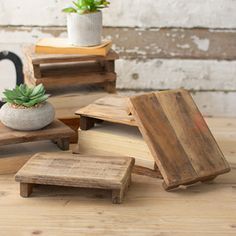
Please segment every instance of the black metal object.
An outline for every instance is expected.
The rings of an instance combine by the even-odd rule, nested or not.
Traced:
[[[23,83],[24,82],[23,65],[23,64],[20,58],[15,53],[7,51],[3,51],[1,52],[0,53],[0,61],[5,59],[8,60],[12,61],[15,67],[16,73],[16,84],[19,85]],[[0,102],[0,107],[4,104],[1,100]]]

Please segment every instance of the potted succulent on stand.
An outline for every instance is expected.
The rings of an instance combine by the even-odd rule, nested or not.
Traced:
[[[6,103],[2,107],[0,111],[0,119],[3,124],[8,127],[14,129],[18,130],[25,131],[37,130],[43,128],[53,122],[55,115],[54,109],[52,105],[46,101],[50,95],[45,94],[45,87],[41,84],[33,88],[31,88],[26,85],[21,84],[20,86],[16,86],[16,88],[12,90],[7,90],[3,93],[5,97],[3,98]]]
[[[69,43],[75,46],[93,46],[101,44],[102,32],[102,14],[101,9],[105,8],[109,6],[110,2],[103,0],[76,0],[71,7],[66,8],[62,11],[68,13],[67,18],[67,27]]]

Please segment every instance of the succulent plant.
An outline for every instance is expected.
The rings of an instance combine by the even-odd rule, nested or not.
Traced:
[[[106,0],[75,0],[77,1],[73,1],[73,7],[70,7],[63,9],[63,12],[70,13],[74,13],[83,14],[95,12],[100,10],[101,9],[106,8],[109,6],[110,2]]]
[[[9,103],[15,106],[20,107],[24,107],[28,108],[36,106],[41,103],[45,102],[48,99],[49,95],[47,94],[45,94],[45,89],[43,85],[41,84],[40,84],[33,88],[26,86],[28,85],[22,84],[20,86],[16,86],[13,90],[6,89],[3,93],[5,97],[3,99],[4,101]]]

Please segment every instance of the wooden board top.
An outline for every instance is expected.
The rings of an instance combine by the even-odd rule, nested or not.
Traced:
[[[189,184],[195,182],[227,172],[230,170],[229,166],[202,116],[190,95],[187,91],[183,90],[167,91],[147,94],[130,98],[130,108],[132,113],[147,144],[165,181],[167,190],[183,184]]]
[[[24,183],[31,183],[53,185],[57,185],[79,187],[87,187],[115,189],[119,189],[123,185],[126,180],[127,176],[131,171],[134,164],[134,159],[129,157],[112,157],[80,155],[62,152],[58,153],[39,153],[33,156],[16,175],[16,181]]]
[[[75,132],[69,127],[65,125],[65,124],[58,120],[55,120],[53,123],[46,127],[40,130],[34,131],[18,131],[8,128],[5,126],[0,122],[0,146],[3,145],[13,144],[20,143],[30,142],[42,140],[46,140],[62,138],[69,138],[74,135]]]
[[[111,51],[105,56],[87,55],[79,55],[81,54],[76,55],[72,55],[54,54],[38,54],[34,53],[34,46],[24,47],[24,51],[26,55],[34,65],[44,64],[55,63],[75,62],[83,61],[87,61],[106,60],[115,60],[119,59],[119,55],[113,50],[109,50]]]
[[[124,97],[119,95],[112,95],[110,96],[106,96],[97,100],[89,105],[76,111],[75,114],[107,121],[120,124],[124,124],[132,126],[137,126],[133,116],[130,113],[128,105],[128,101],[129,101],[128,97]]]

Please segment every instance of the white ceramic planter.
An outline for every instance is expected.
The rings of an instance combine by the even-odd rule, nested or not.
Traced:
[[[45,103],[36,108],[25,108],[27,109],[19,108],[14,108],[9,104],[7,103],[3,105],[0,111],[0,119],[3,124],[8,127],[16,130],[25,131],[29,131],[38,130],[43,128],[52,123],[55,117],[55,112],[54,108],[50,103],[46,102]]]
[[[93,46],[101,44],[102,32],[102,13],[100,10],[99,12],[84,14],[80,15],[76,13],[71,13],[67,14],[67,27],[69,43],[75,46]]]

